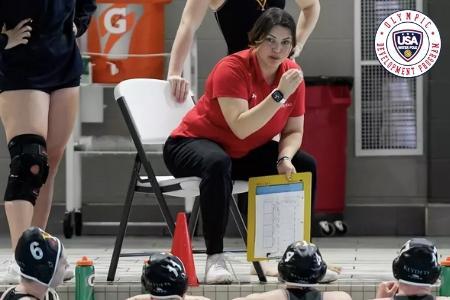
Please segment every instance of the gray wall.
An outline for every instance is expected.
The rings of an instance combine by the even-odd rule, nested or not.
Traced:
[[[429,110],[427,115],[429,148],[428,155],[428,194],[430,205],[429,204],[428,234],[450,235],[450,228],[448,218],[450,211],[450,120],[450,104],[448,94],[448,89],[450,82],[450,56],[448,44],[450,36],[450,20],[448,17],[448,12],[450,8],[450,1],[443,1],[435,0],[429,2],[429,14],[436,24],[440,32],[442,43],[441,52],[438,63],[431,69],[429,77],[429,90],[427,96],[429,106]]]
[[[448,95],[448,90],[450,82],[450,74],[449,70],[450,62],[450,55],[448,46],[448,42],[450,37],[450,21],[448,17],[448,12],[450,8],[450,1],[430,1],[429,8],[429,13],[440,30],[441,39],[443,44],[442,51],[439,58],[439,62],[430,71],[428,100],[429,108],[428,119],[429,129],[428,133],[429,137],[429,194],[430,202],[441,202],[450,203],[450,120],[449,116],[450,112],[450,103]]]
[[[399,157],[355,157],[354,144],[354,107],[350,107],[348,115],[348,152],[346,197],[347,205],[345,217],[350,226],[350,234],[424,234],[426,219],[425,208],[428,202],[450,202],[450,186],[447,182],[450,178],[450,120],[448,116],[450,105],[445,96],[445,86],[449,84],[449,73],[450,59],[444,47],[441,56],[428,77],[429,88],[425,95],[425,154],[421,156]],[[333,76],[352,76],[354,67],[353,58],[353,0],[321,0],[322,11],[319,22],[298,61],[303,68],[306,76],[324,75]],[[93,221],[100,217],[107,220],[117,220],[125,193],[132,164],[132,156],[116,156],[90,156],[83,159],[83,200],[86,219]],[[225,44],[212,13],[209,13],[198,32],[199,60],[199,93],[203,91],[204,80],[215,63],[226,54]],[[127,135],[121,116],[113,100],[111,89],[105,89],[105,122],[101,124],[83,124],[83,135]],[[443,15],[450,7],[449,1],[429,0],[429,15],[439,27],[444,45],[448,39],[450,20]],[[170,51],[184,4],[185,0],[174,0],[166,9],[166,50]],[[51,227],[59,231],[65,198],[64,167],[62,166],[57,182],[55,201],[60,206],[53,213]],[[2,139],[0,149],[0,176],[6,179],[9,161],[4,140]],[[138,198],[140,205],[150,205],[153,209],[147,209],[148,213],[136,213],[136,218],[141,219],[151,215],[158,216],[158,209],[146,197]],[[293,0],[288,0],[287,9],[297,18],[298,13]],[[2,217],[0,223],[0,231],[7,230]],[[412,222],[406,222],[412,215],[415,221],[413,226],[407,226]],[[87,231],[94,233],[103,232],[93,228]],[[0,189],[4,189],[4,181],[0,181]],[[176,202],[177,207],[181,208],[181,202]],[[117,203],[106,207],[106,203]],[[160,169],[165,169],[160,161]],[[438,232],[432,229],[431,234]]]

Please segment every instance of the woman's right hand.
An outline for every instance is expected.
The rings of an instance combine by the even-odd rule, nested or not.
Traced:
[[[32,21],[32,20],[28,18],[19,22],[13,29],[7,30],[6,29],[5,25],[3,25],[2,32],[0,33],[6,34],[8,37],[8,41],[5,50],[10,49],[21,44],[26,44],[28,43],[28,39],[31,35],[31,30],[32,30],[31,26],[27,25],[28,23]]]
[[[277,168],[278,174],[285,174],[287,180],[291,180],[292,175],[297,172],[296,171],[295,167],[292,163],[290,159],[285,159],[287,160],[282,160],[277,164]]]
[[[282,75],[280,81],[278,85],[278,90],[280,90],[283,94],[284,98],[286,99],[296,90],[299,85],[303,80],[303,74],[301,70],[297,69],[289,69]]]
[[[185,79],[180,76],[175,76],[171,75],[173,76],[168,76],[167,80],[169,81],[171,88],[172,93],[175,98],[177,102],[181,103],[185,101],[189,92],[189,82]]]

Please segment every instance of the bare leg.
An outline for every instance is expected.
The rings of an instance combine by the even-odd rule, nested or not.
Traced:
[[[40,91],[30,90],[21,90],[17,91],[9,91],[0,93],[0,114],[5,130],[8,143],[15,136],[28,133],[40,135],[46,138],[47,134],[48,107],[50,98],[46,93]],[[18,239],[24,230],[30,226],[33,213],[33,207],[31,203],[27,201],[18,199],[17,201],[7,201],[5,204],[5,209],[8,221],[11,237],[12,250],[14,252]]]
[[[48,178],[45,185],[41,188],[40,193],[35,205],[33,218],[31,225],[45,229],[46,227],[52,203],[55,177],[67,143],[74,126],[79,103],[79,87],[61,89],[56,91],[50,95],[50,104],[48,122],[47,149],[50,169]]]
[[[24,231],[30,226],[33,213],[33,207],[30,202],[21,200],[15,201],[7,201],[5,204],[5,210],[9,226],[10,231],[11,241],[13,252],[17,243],[19,238]]]

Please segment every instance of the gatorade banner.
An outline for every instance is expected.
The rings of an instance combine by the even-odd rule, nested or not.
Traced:
[[[162,79],[164,68],[164,5],[171,0],[111,1],[97,1],[97,9],[88,31],[88,53],[91,57],[91,61],[93,65],[93,82],[104,83],[116,83],[126,79],[140,77]]]

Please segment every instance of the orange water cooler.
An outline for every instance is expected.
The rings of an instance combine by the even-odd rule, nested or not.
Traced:
[[[162,79],[164,70],[164,6],[172,0],[97,0],[97,10],[92,19],[88,32],[88,43],[87,47],[93,66],[93,82],[100,83],[116,83],[126,79],[140,77]]]

